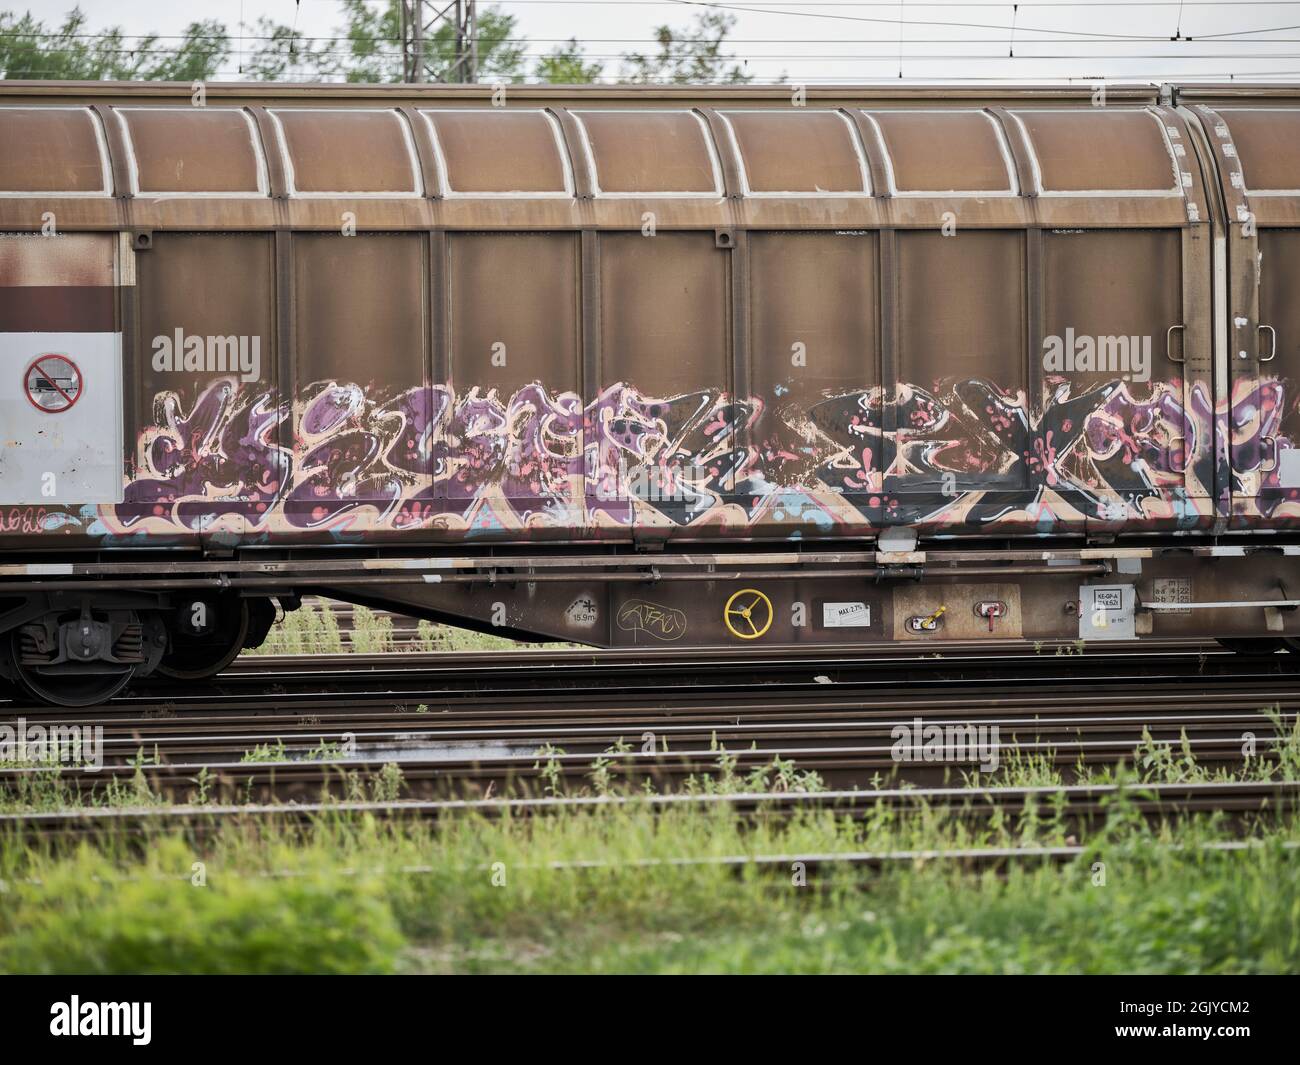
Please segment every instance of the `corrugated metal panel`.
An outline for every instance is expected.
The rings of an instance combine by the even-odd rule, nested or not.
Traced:
[[[878,382],[878,344],[876,235],[788,232],[751,235],[750,255],[753,385],[758,396],[774,398],[778,387],[804,401],[826,390],[867,389]]]
[[[664,397],[704,391],[729,392],[728,359],[728,253],[717,248],[712,233],[663,233],[649,238],[636,233],[603,235],[600,246],[602,387],[621,382],[633,385],[642,395]]]
[[[379,527],[402,528],[423,516],[431,480],[429,438],[434,414],[429,382],[427,242],[421,234],[377,234],[346,237],[334,234],[297,234],[293,239],[293,419],[294,483],[284,499],[283,519],[291,531]]]
[[[271,112],[279,130],[289,166],[291,194],[307,195],[419,196],[422,191],[414,145],[405,119],[394,109],[364,109],[334,110],[314,109],[275,109]]]
[[[580,392],[578,235],[574,234],[452,234],[448,241],[450,262],[451,379],[457,391],[494,390],[505,404],[523,387],[537,382],[550,392]]]
[[[173,340],[178,329],[186,339],[225,336],[256,338],[260,355],[258,372],[242,383],[251,391],[269,392],[274,382],[274,299],[272,239],[268,234],[167,234],[159,237],[151,250],[136,257],[137,283],[140,306],[139,398],[146,413],[151,410],[153,396],[175,391],[187,402],[225,374],[205,368],[185,370],[181,352],[170,369],[155,370],[153,352],[157,339]]]
[[[898,380],[941,392],[956,379],[979,378],[1012,395],[1026,391],[1025,313],[1025,254],[1023,233],[1000,231],[959,231],[951,237],[937,232],[905,232],[899,234],[898,298],[899,302]]]
[[[1252,193],[1266,192],[1275,193],[1280,192],[1300,197],[1300,108],[1255,108],[1220,108],[1215,112],[1227,123],[1243,175],[1245,189]]]
[[[727,111],[723,115],[742,161],[745,193],[754,194],[823,193],[853,193],[866,196],[870,191],[865,159],[852,126],[845,115],[832,111],[801,111]]]
[[[872,429],[872,409],[878,420],[879,402],[871,391],[879,384],[879,350],[877,242],[875,234],[788,233],[754,234],[749,241],[750,256],[752,348],[749,395],[763,407],[749,430],[764,477],[775,485],[808,486],[827,481],[833,491],[864,492],[872,486],[871,474],[880,472],[879,420]],[[835,470],[823,467],[843,455]]]
[[[1268,229],[1259,231],[1260,272],[1259,311],[1260,337],[1256,352],[1257,388],[1236,397],[1233,430],[1243,438],[1238,453],[1244,467],[1252,464],[1254,457],[1263,475],[1258,491],[1266,508],[1285,507],[1286,516],[1292,520],[1300,511],[1300,408],[1295,401],[1300,384],[1300,229]],[[1244,424],[1248,414],[1254,414],[1255,425]],[[1243,346],[1253,348],[1248,335]]]
[[[704,120],[693,111],[617,110],[575,112],[593,160],[595,188],[603,195],[722,195],[721,170]]]
[[[278,383],[273,236],[269,234],[166,234],[157,235],[151,250],[136,255],[138,315],[127,392],[129,458],[132,469],[123,504],[112,512],[114,528],[169,538],[185,532],[235,537],[264,530],[289,475],[288,455],[279,449]]]
[[[92,112],[87,107],[0,107],[0,143],[6,147],[0,154],[0,192],[60,193],[78,195],[109,195],[111,186],[103,135]]]
[[[1112,107],[1070,110],[1015,110],[1010,112],[1028,134],[1042,193],[1084,193],[1089,192],[1179,194],[1178,168],[1158,116],[1147,110],[1128,110]]]
[[[1009,149],[995,120],[984,111],[909,110],[905,111],[875,111],[867,113],[882,137],[893,191],[902,193],[977,192],[1015,194],[1017,188]]]
[[[119,108],[114,113],[124,128],[131,157],[133,191],[138,194],[269,195],[265,163],[251,118],[243,109],[208,107],[180,108]]]
[[[445,195],[468,195],[535,194],[572,195],[572,180],[557,121],[542,110],[461,109],[420,111],[434,132],[442,176],[442,190]]]
[[[1044,288],[1045,292],[1045,334],[1063,339],[1068,331],[1077,338],[1118,338],[1124,341],[1137,340],[1150,354],[1144,373],[1130,357],[1130,368],[1074,368],[1046,372],[1045,387],[1050,393],[1061,379],[1069,381],[1075,396],[1097,386],[1124,380],[1135,397],[1149,398],[1155,384],[1181,378],[1181,369],[1166,358],[1167,330],[1182,323],[1181,234],[1175,229],[1112,231],[1048,232],[1045,236]]]
[[[300,390],[313,383],[332,382],[388,389],[413,386],[426,380],[425,295],[423,260],[424,239],[418,234],[368,234],[346,237],[335,234],[297,234],[293,240],[294,260],[297,383]]]

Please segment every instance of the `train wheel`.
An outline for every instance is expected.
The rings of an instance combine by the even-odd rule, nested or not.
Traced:
[[[182,603],[169,623],[170,644],[157,669],[159,674],[178,680],[195,680],[210,677],[222,671],[243,649],[249,629],[250,613],[247,601],[233,596],[193,599]]]
[[[1218,638],[1217,642],[1226,649],[1240,654],[1255,655],[1271,654],[1281,649],[1287,641],[1281,638]]]
[[[20,659],[18,637],[16,633],[9,647],[11,671],[19,687],[29,695],[46,703],[73,708],[87,707],[105,702],[129,684],[136,672],[136,666],[102,662],[90,663],[65,663],[56,667],[44,667],[25,664]]]

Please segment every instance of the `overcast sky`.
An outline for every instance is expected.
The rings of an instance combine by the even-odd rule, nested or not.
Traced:
[[[733,4],[706,5],[656,0],[502,0],[493,6],[515,15],[531,56],[548,52],[555,42],[575,36],[614,73],[621,52],[650,48],[655,25],[687,25],[701,7],[718,7],[738,16],[729,47],[757,80],[786,79],[806,83],[897,80],[930,80],[956,78],[1138,78],[1155,80],[1252,75],[1282,79],[1300,77],[1300,2],[1267,3],[1251,0],[1140,3],[1129,0],[1048,0],[1021,4],[859,2],[806,3],[801,0],[740,0]],[[338,0],[81,0],[94,28],[119,25],[129,34],[177,34],[191,21],[212,17],[226,23],[233,35],[241,21],[250,24],[263,15],[312,35],[328,36],[342,23]],[[0,0],[0,9],[28,10],[49,23],[59,22],[74,0]],[[220,81],[238,78],[237,55],[221,71]]]

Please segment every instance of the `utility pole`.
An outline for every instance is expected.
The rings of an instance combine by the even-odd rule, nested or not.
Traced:
[[[402,45],[403,81],[419,83],[429,81],[452,82],[476,82],[478,77],[478,44],[476,0],[399,0]],[[441,65],[436,50],[430,46],[441,25],[451,26],[454,52],[449,65]]]

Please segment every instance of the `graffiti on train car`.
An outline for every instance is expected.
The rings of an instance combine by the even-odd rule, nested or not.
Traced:
[[[828,400],[809,411],[812,422],[843,449],[816,474],[831,489],[868,497],[868,506],[881,508],[889,522],[918,523],[949,520],[983,527],[1020,512],[1037,522],[1083,517],[1110,520],[1155,516],[1167,492],[1185,503],[1191,498],[1181,491],[1184,450],[1194,451],[1198,432],[1206,431],[1209,422],[1185,415],[1178,383],[1157,385],[1148,399],[1135,399],[1119,381],[1072,397],[1067,386],[1058,385],[1036,415],[1029,410],[1023,394],[1009,395],[981,380],[958,381],[943,397],[911,386],[902,386],[888,402],[861,392]],[[870,476],[874,450],[895,455],[884,478]],[[977,482],[996,476],[1002,488],[992,493]],[[884,418],[892,405],[894,432]],[[842,458],[853,453],[853,466],[845,468]],[[891,481],[906,486],[905,492],[891,488]],[[906,487],[909,474],[921,480]]]
[[[169,526],[178,531],[206,528],[228,516],[242,517],[246,528],[257,528],[268,520],[292,468],[291,458],[275,442],[277,427],[286,414],[269,394],[241,390],[233,379],[221,379],[205,389],[187,411],[176,393],[159,394],[154,404],[156,426],[146,431],[140,443],[141,467],[127,483],[122,505],[100,507],[100,517],[109,532],[127,532],[144,523],[152,531],[165,531]]]
[[[386,395],[358,384],[314,384],[292,407],[230,379],[213,382],[186,406],[177,392],[158,396],[121,504],[93,508],[93,532],[116,535],[229,529],[247,535],[321,530],[341,534],[377,529],[445,528],[473,534],[530,528],[784,524],[828,531],[878,522],[980,527],[1011,523],[1049,528],[1085,519],[1117,522],[1165,519],[1187,527],[1211,511],[1213,405],[1197,385],[1186,408],[1178,381],[1136,386],[1117,380],[1072,396],[1069,384],[1049,379],[1050,392],[1035,412],[1023,396],[973,378],[930,389],[904,385],[828,395],[807,407],[780,395],[733,400],[724,392],[699,392],[666,398],[647,397],[626,383],[610,386],[591,402],[532,383],[504,399],[496,391],[471,388],[459,394],[442,384]],[[1233,469],[1259,471],[1268,448],[1293,446],[1280,431],[1285,404],[1280,381],[1238,391],[1231,411]],[[1300,500],[1300,490],[1281,487],[1275,469],[1260,473],[1258,506],[1264,515]],[[90,524],[63,515],[64,528]]]
[[[1300,517],[1300,481],[1287,460],[1286,452],[1296,449],[1300,434],[1300,414],[1294,402],[1288,402],[1284,383],[1276,379],[1264,379],[1257,382],[1246,380],[1235,382],[1229,424],[1231,469],[1254,480],[1253,489],[1234,501],[1236,516],[1246,518]]]

